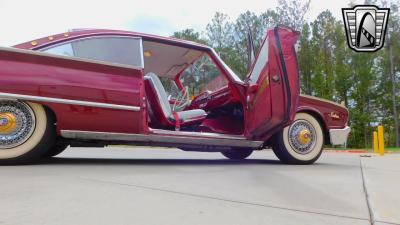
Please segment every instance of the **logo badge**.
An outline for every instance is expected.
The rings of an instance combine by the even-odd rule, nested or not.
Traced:
[[[390,9],[388,8],[378,8],[377,6],[369,5],[358,5],[352,8],[343,8],[342,11],[344,22],[347,38],[347,42],[350,48],[358,52],[372,52],[377,51],[382,48],[384,43],[387,25]]]

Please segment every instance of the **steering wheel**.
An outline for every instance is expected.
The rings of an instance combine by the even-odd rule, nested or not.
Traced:
[[[174,102],[172,109],[172,111],[180,111],[184,109],[185,107],[189,105],[191,101],[190,100],[188,93],[188,87],[185,87],[185,89],[180,91],[177,97]]]

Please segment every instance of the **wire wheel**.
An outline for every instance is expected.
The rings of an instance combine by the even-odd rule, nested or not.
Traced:
[[[35,129],[36,124],[36,120],[35,115],[32,109],[26,104],[22,102],[16,101],[1,101],[0,104],[0,149],[7,149],[16,147],[24,143],[32,134]]]
[[[305,120],[300,119],[294,122],[290,127],[288,132],[288,136],[289,142],[294,151],[295,151],[300,154],[307,154],[311,151],[312,151],[316,143],[316,133],[315,129],[311,123]]]

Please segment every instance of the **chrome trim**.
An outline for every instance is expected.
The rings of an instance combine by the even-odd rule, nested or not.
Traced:
[[[347,141],[348,136],[351,130],[352,129],[348,126],[344,127],[346,128],[340,129],[329,129],[330,141],[331,145],[342,145],[346,143]]]
[[[140,38],[140,45],[141,59],[141,68],[145,69],[144,68],[144,51],[143,44],[143,40],[144,39]]]
[[[137,142],[154,143],[166,143],[171,144],[182,145],[187,144],[192,145],[213,146],[236,147],[245,147],[258,148],[263,145],[263,141],[254,141],[243,139],[232,138],[228,135],[223,135],[219,138],[210,137],[210,134],[199,133],[189,136],[182,136],[181,131],[174,133],[172,130],[171,133],[175,135],[153,134],[137,134],[102,132],[87,131],[67,130],[61,130],[61,136],[65,138],[79,139],[94,140],[117,141]],[[185,135],[193,132],[184,132]]]
[[[215,138],[230,139],[243,140],[247,140],[244,136],[238,135],[230,135],[215,133],[203,132],[199,132],[179,131],[164,130],[158,129],[151,129],[150,127],[150,131],[155,134],[172,135],[186,136],[201,137]]]
[[[56,103],[74,105],[87,106],[101,108],[105,108],[123,110],[136,111],[140,111],[140,107],[138,106],[119,105],[115,104],[104,103],[94,102],[75,100],[65,99],[46,97],[36,96],[17,94],[8,93],[0,92],[0,99],[15,100],[21,100],[34,101],[45,102]]]

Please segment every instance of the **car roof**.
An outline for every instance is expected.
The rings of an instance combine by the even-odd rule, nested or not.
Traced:
[[[194,49],[204,51],[210,51],[211,49],[209,46],[194,42],[175,38],[171,37],[166,37],[155,35],[142,33],[138,32],[118,30],[104,29],[75,29],[68,32],[52,35],[37,39],[27,42],[15,45],[12,47],[23,49],[36,50],[40,49],[63,42],[81,38],[96,36],[109,35],[115,35],[135,37],[139,37],[146,41],[152,41],[172,45]]]

